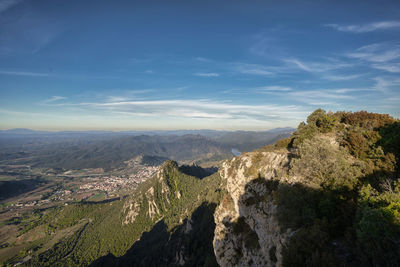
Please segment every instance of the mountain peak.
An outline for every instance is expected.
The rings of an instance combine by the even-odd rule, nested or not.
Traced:
[[[166,170],[176,169],[177,171],[179,168],[179,166],[177,162],[173,160],[167,160],[161,165],[161,169]]]

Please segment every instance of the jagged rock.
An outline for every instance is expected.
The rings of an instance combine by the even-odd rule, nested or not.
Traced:
[[[217,208],[214,217],[216,225],[213,244],[218,263],[222,266],[282,266],[282,247],[290,234],[290,229],[282,232],[276,217],[276,206],[269,192],[269,188],[276,179],[287,179],[283,173],[288,163],[288,154],[271,152],[252,152],[225,162],[220,171],[220,175],[226,183],[227,194]],[[256,201],[261,199],[264,201]]]
[[[135,221],[136,217],[139,213],[140,209],[140,202],[142,201],[141,197],[136,201],[131,202],[127,202],[124,204],[123,211],[127,214],[124,219],[123,222],[123,224],[133,223]]]

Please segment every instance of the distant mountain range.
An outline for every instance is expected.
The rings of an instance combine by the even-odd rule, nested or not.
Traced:
[[[181,162],[187,162],[207,159],[220,160],[234,156],[232,149],[244,152],[273,143],[280,138],[288,137],[295,129],[289,128],[279,128],[267,131],[236,131],[192,130],[170,131],[142,131],[120,132],[92,131],[78,132],[51,132],[35,131],[28,129],[16,129],[0,131],[0,163],[7,164],[14,162],[40,167],[63,168],[67,169],[98,168],[110,169],[118,167],[123,162],[139,155],[155,156],[172,159]]]
[[[43,131],[35,130],[24,128],[17,128],[4,130],[0,130],[0,137],[7,135],[47,135],[56,136],[73,135],[77,136],[82,135],[116,135],[114,136],[123,135],[178,135],[178,136],[191,134],[195,135],[199,135],[211,137],[221,136],[227,133],[268,133],[293,132],[296,128],[286,127],[281,128],[276,128],[268,130],[262,131],[244,131],[240,130],[236,131],[225,131],[205,129],[197,130],[143,130],[121,131],[101,131],[103,130],[95,131],[97,130],[89,131]]]

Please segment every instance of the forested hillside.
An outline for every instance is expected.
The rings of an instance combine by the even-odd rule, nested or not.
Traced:
[[[46,215],[31,222],[25,231],[33,231],[44,228],[51,234],[76,225],[79,229],[58,243],[52,248],[30,259],[27,263],[33,266],[75,265],[116,265],[126,262],[136,262],[142,265],[185,262],[189,262],[193,265],[202,265],[206,262],[216,264],[212,248],[213,224],[213,212],[220,198],[220,180],[218,172],[206,178],[187,175],[191,167],[185,166],[179,167],[176,162],[166,161],[156,176],[146,181],[129,197],[125,199],[100,203],[83,203],[71,205],[50,211]],[[40,250],[43,240],[38,240],[32,250]],[[178,250],[181,256],[176,258]]]

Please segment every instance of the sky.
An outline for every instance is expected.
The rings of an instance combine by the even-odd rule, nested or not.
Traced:
[[[0,0],[0,129],[23,128],[42,130],[163,130],[184,129],[263,130],[279,127],[295,127],[318,107],[329,111],[354,111],[365,110],[400,117],[400,1],[356,1],[288,1],[184,0],[155,1],[63,0]]]

